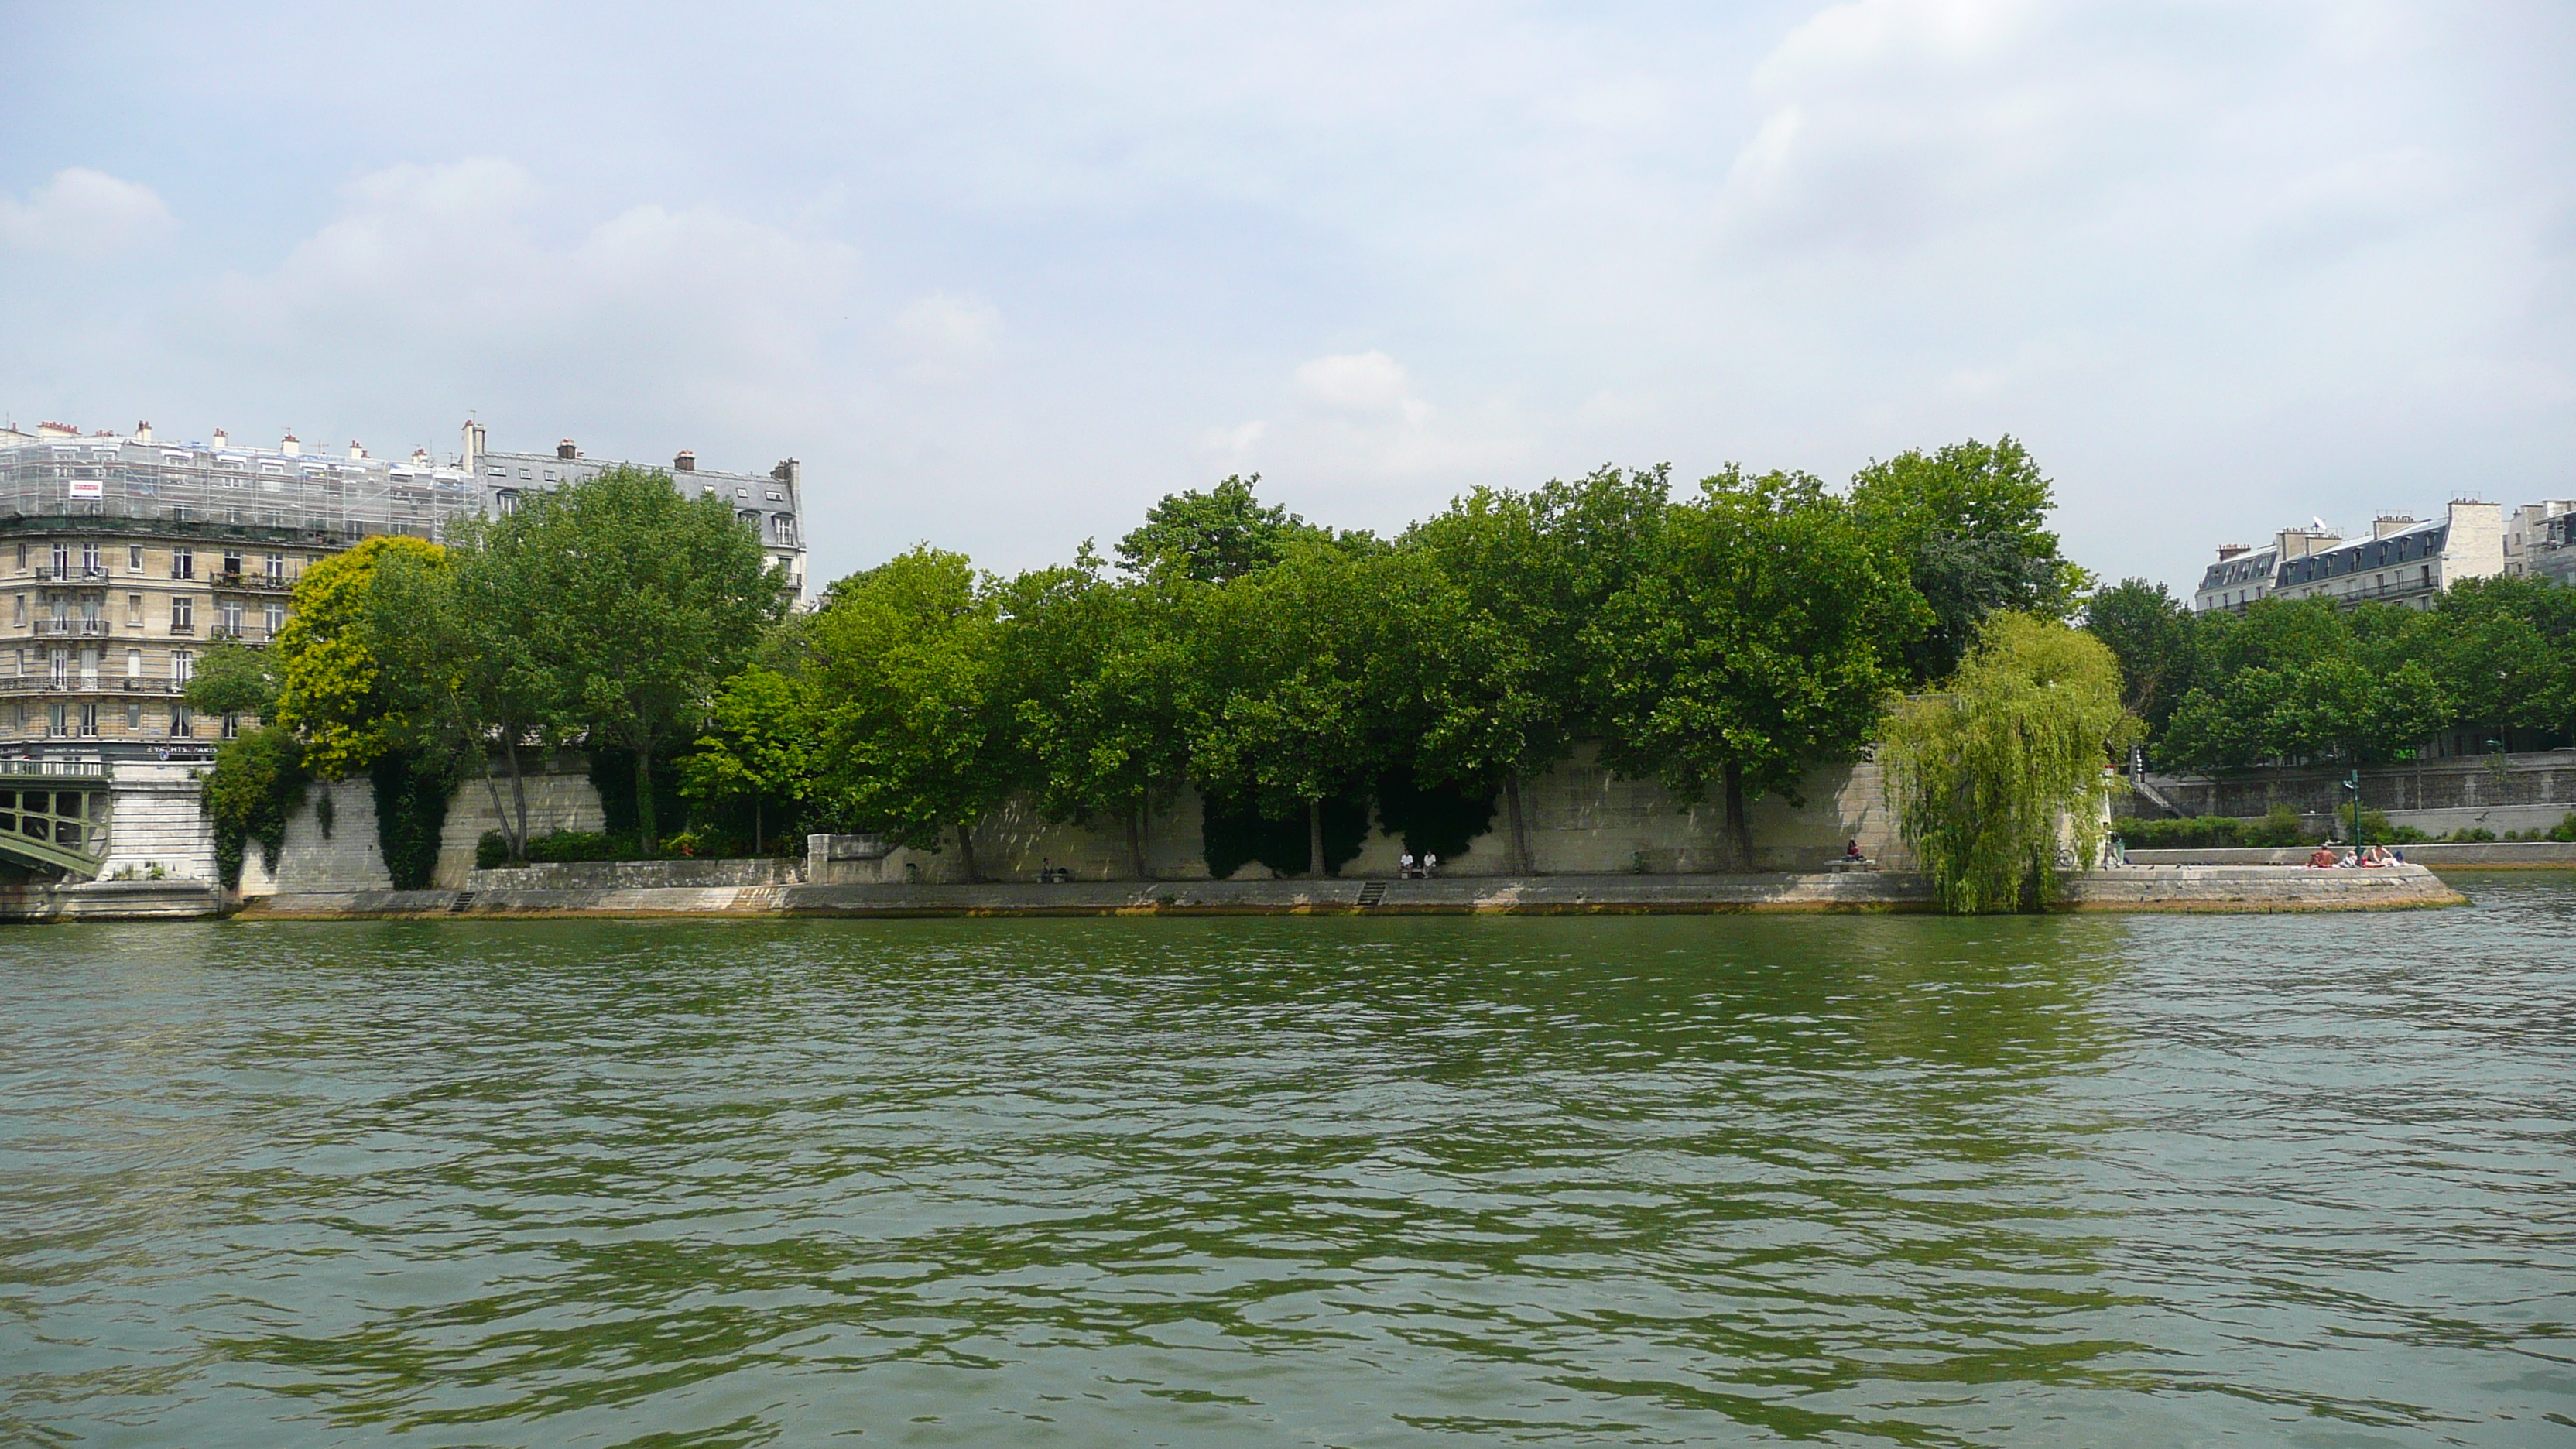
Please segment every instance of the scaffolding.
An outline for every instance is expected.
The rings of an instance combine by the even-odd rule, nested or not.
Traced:
[[[0,448],[0,520],[47,520],[104,532],[214,532],[297,539],[338,547],[378,533],[444,539],[458,519],[484,512],[483,490],[466,474],[418,455],[408,464],[365,457],[336,458],[113,437],[39,440]]]

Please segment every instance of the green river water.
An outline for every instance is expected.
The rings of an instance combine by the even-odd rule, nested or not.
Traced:
[[[2540,874],[2462,878],[2472,909],[2338,917],[1362,919],[191,924],[18,928],[0,941],[0,1442],[45,1445],[625,1445],[2204,1444],[2576,1444],[2576,879]]]

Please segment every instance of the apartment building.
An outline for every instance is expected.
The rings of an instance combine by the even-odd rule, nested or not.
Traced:
[[[565,486],[615,464],[583,457],[569,441],[548,455],[488,451],[480,424],[466,424],[464,452],[442,461],[419,449],[402,460],[377,459],[355,442],[335,453],[310,451],[290,433],[268,448],[243,445],[218,429],[207,441],[163,440],[146,422],[125,435],[46,422],[30,433],[0,428],[0,699],[0,747],[119,755],[192,753],[254,721],[196,719],[183,698],[197,659],[218,639],[265,645],[286,622],[294,584],[313,562],[379,533],[442,539],[460,517],[507,513],[530,490]],[[700,469],[682,452],[668,470],[684,493],[724,495],[802,595],[806,557],[798,528],[802,469],[792,458],[764,476]]]

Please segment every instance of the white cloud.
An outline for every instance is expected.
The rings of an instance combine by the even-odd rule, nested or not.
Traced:
[[[1421,424],[1431,416],[1432,406],[1417,394],[1404,368],[1382,351],[1372,350],[1365,353],[1323,356],[1298,366],[1294,378],[1301,392],[1328,407],[1359,412],[1395,412],[1411,423]]]
[[[22,201],[0,193],[0,243],[17,249],[77,256],[97,256],[163,237],[174,229],[174,220],[159,196],[150,188],[90,169],[74,167],[61,170]]]
[[[973,297],[938,292],[918,299],[896,316],[891,328],[896,351],[906,359],[906,375],[919,379],[937,381],[954,380],[970,374],[993,354],[1003,328],[1000,313],[992,303]]]
[[[549,190],[515,162],[486,158],[429,166],[403,165],[368,174],[344,189],[345,208],[265,275],[227,277],[215,293],[211,320],[272,350],[370,370],[379,389],[400,378],[419,406],[480,406],[490,413],[526,398],[615,397],[620,405],[686,418],[697,436],[760,430],[809,407],[830,382],[820,367],[826,323],[856,275],[855,253],[841,243],[811,240],[708,208],[630,207],[584,229],[560,226]]]

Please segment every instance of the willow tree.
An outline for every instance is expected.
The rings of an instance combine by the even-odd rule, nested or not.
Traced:
[[[2137,737],[2142,725],[2124,708],[2118,660],[2104,644],[2086,634],[2030,615],[2006,612],[1990,616],[1944,692],[1908,699],[1896,709],[1881,749],[1901,835],[1915,851],[1947,911],[1983,913],[2044,908],[2059,891],[2058,852],[2067,845],[2077,860],[2091,860],[2102,845],[2104,804],[2121,783],[2105,767]]]

